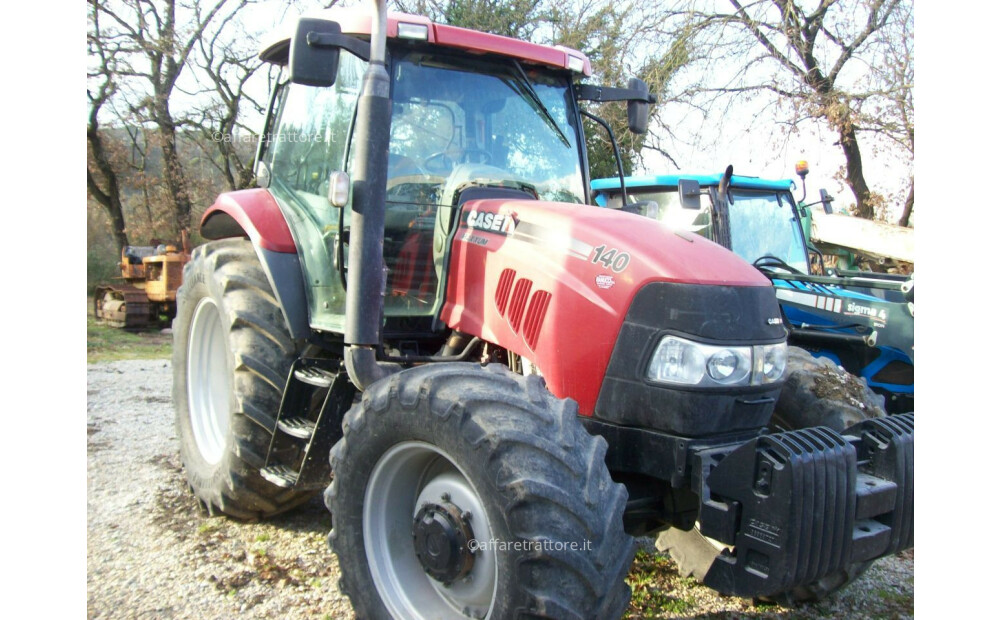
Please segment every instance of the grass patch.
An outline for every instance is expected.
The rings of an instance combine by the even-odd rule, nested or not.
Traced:
[[[220,528],[216,523],[210,522],[205,522],[199,525],[197,529],[198,534],[206,535],[218,532]]]
[[[626,581],[632,589],[632,597],[627,616],[633,617],[660,617],[663,613],[686,614],[695,608],[694,603],[682,598],[677,598],[676,593],[670,584],[670,580],[676,577],[668,559],[664,556],[651,554],[643,550],[639,550]]]
[[[907,594],[891,588],[880,588],[875,591],[875,595],[884,601],[891,604],[903,606],[912,605],[912,597]]]
[[[132,331],[100,324],[96,320],[93,315],[93,299],[88,297],[87,334],[87,359],[88,363],[135,359],[149,359],[170,358],[172,349],[172,336],[160,333],[158,327],[140,331]]]

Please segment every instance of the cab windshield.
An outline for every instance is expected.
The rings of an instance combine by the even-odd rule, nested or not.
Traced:
[[[776,257],[803,273],[808,273],[808,255],[798,223],[792,211],[794,206],[789,196],[781,193],[732,189],[733,203],[728,207],[733,251],[750,263],[764,256]]]
[[[573,113],[571,84],[568,77],[531,67],[520,67],[513,61],[491,61],[413,52],[395,59],[392,69],[392,120],[387,193],[389,204],[453,206],[457,192],[465,183],[486,181],[525,190],[543,200],[584,203],[585,196],[579,144]]]

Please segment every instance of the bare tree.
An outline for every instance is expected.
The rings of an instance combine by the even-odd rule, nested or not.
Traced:
[[[914,79],[913,40],[913,6],[903,6],[891,16],[889,26],[878,33],[880,53],[871,66],[870,78],[872,97],[876,100],[875,105],[861,108],[864,114],[859,121],[859,132],[868,132],[890,141],[899,147],[912,163],[915,152],[913,91]],[[914,180],[911,173],[909,180],[909,186],[898,225],[907,226],[913,210],[914,196]]]
[[[196,63],[201,70],[203,87],[199,94],[211,95],[210,102],[189,113],[187,123],[199,131],[202,136],[197,145],[206,152],[207,159],[223,176],[229,189],[234,190],[249,187],[254,183],[251,162],[253,155],[252,140],[256,135],[255,130],[244,125],[245,107],[249,105],[257,114],[263,114],[265,102],[254,98],[247,85],[262,66],[252,45],[258,37],[246,32],[242,25],[234,22],[237,13],[231,13],[198,42]],[[243,129],[242,134],[237,133],[237,129]]]
[[[121,41],[132,55],[127,66],[119,66],[115,74],[129,81],[134,99],[129,105],[139,121],[152,124],[156,129],[156,141],[162,153],[163,177],[174,204],[174,224],[177,232],[190,226],[192,203],[187,179],[178,151],[177,121],[171,108],[171,98],[196,46],[210,25],[217,19],[226,20],[247,4],[248,0],[216,0],[205,6],[198,0],[185,4],[172,0],[128,0],[118,3],[107,0],[94,0],[95,13],[112,26],[98,33],[104,41]]]
[[[111,222],[113,236],[119,252],[129,243],[118,176],[112,164],[109,148],[101,134],[100,119],[101,111],[117,91],[116,75],[118,55],[121,51],[117,42],[104,39],[101,35],[97,5],[93,2],[89,13],[90,25],[88,32],[88,52],[96,64],[88,73],[88,80],[93,83],[93,88],[88,88],[89,111],[87,129],[88,158],[87,181],[88,192],[106,212]]]
[[[845,179],[856,198],[856,214],[871,219],[876,201],[865,177],[859,136],[866,131],[876,131],[891,138],[887,125],[909,126],[912,134],[912,117],[912,70],[908,82],[889,72],[871,70],[887,53],[891,44],[895,51],[912,57],[911,48],[897,44],[900,38],[912,37],[912,7],[909,0],[822,0],[807,8],[806,2],[786,0],[730,0],[731,11],[705,11],[703,2],[688,2],[674,11],[674,16],[683,19],[683,28],[696,41],[703,66],[712,67],[729,76],[727,83],[702,83],[697,90],[699,105],[707,107],[720,101],[731,102],[734,95],[760,95],[784,111],[783,123],[794,128],[804,121],[820,121],[835,133],[845,161]]]

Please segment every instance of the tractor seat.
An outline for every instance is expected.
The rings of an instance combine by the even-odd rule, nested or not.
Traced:
[[[156,252],[156,248],[151,246],[126,246],[122,256],[131,264],[141,264],[143,258],[147,257],[154,256]]]

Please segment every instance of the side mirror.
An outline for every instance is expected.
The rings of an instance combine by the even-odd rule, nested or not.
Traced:
[[[332,42],[339,38],[341,31],[338,23],[322,19],[308,18],[300,18],[294,35],[291,41],[289,55],[290,81],[297,84],[320,87],[328,87],[333,85],[337,73],[340,48]]]
[[[686,209],[701,210],[701,190],[699,182],[693,179],[680,179],[678,182],[678,191],[680,195],[680,201],[682,208]]]
[[[819,190],[820,196],[820,202],[822,202],[824,211],[827,214],[833,214],[833,209],[832,205],[833,199],[824,188]]]
[[[629,100],[627,105],[628,125],[631,132],[637,134],[643,134],[648,130],[649,110],[649,103],[644,101]],[[649,92],[648,86],[643,80],[636,78],[630,78],[628,82],[628,88],[635,91],[643,97],[647,97]]]
[[[270,186],[271,176],[270,166],[264,161],[258,160],[254,169],[255,174],[256,186],[260,188],[267,188]]]

